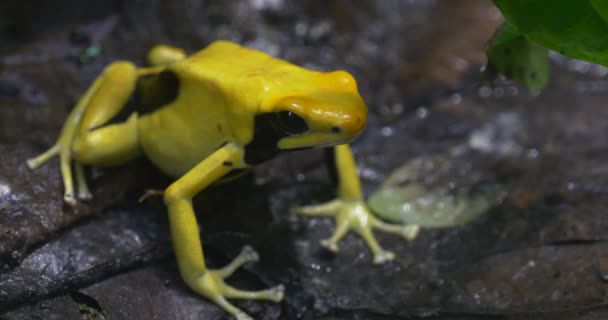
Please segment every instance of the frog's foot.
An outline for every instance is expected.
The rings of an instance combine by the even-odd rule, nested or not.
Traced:
[[[92,195],[86,182],[86,178],[84,172],[84,167],[80,164],[74,161],[74,166],[76,177],[77,191],[78,189],[77,198],[75,194],[71,165],[72,159],[69,151],[70,146],[60,140],[56,144],[43,153],[33,158],[27,160],[27,164],[30,169],[35,169],[46,162],[54,156],[59,155],[60,161],[61,171],[65,188],[64,195],[64,201],[71,205],[76,205],[76,198],[83,200],[88,200],[92,198]]]
[[[394,253],[381,248],[376,239],[373,233],[373,229],[378,229],[383,231],[397,234],[402,236],[408,240],[413,240],[417,235],[420,228],[416,225],[399,225],[386,223],[375,217],[363,200],[357,199],[337,199],[322,204],[306,206],[295,209],[296,214],[311,216],[321,216],[334,217],[336,224],[336,229],[331,237],[321,241],[321,245],[333,252],[338,252],[338,242],[350,231],[354,231],[362,237],[374,255],[374,263],[380,264],[394,259]]]
[[[76,179],[78,191],[78,198],[82,200],[88,200],[92,199],[92,194],[89,189],[86,181],[86,177],[84,171],[84,166],[76,162],[75,161],[74,168],[75,166],[76,175]]]
[[[216,303],[225,310],[236,317],[239,320],[248,320],[253,319],[226,300],[231,298],[238,299],[246,299],[267,300],[275,302],[279,302],[283,299],[285,287],[281,285],[268,289],[259,291],[246,291],[235,288],[226,284],[224,280],[235,272],[241,265],[251,262],[259,261],[259,256],[250,246],[245,246],[242,251],[231,263],[220,269],[206,271],[204,274],[191,277],[185,278],[186,282],[194,291]]]
[[[35,169],[42,165],[53,157],[58,155],[60,158],[61,171],[64,183],[65,190],[64,193],[64,201],[73,206],[76,202],[76,197],[74,192],[70,152],[69,147],[64,141],[68,139],[59,139],[56,144],[41,154],[33,158],[27,159],[27,164],[30,169]],[[91,195],[85,181],[84,174],[82,167],[83,166],[76,164],[77,178],[77,182],[79,186],[79,191],[78,196],[82,199],[89,199]]]

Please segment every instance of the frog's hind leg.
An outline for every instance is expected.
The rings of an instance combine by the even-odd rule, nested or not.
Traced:
[[[138,74],[136,67],[131,62],[121,61],[109,65],[87,90],[70,113],[55,144],[45,152],[38,156],[27,161],[29,167],[33,169],[39,166],[54,156],[59,154],[61,171],[64,185],[64,200],[71,205],[75,203],[73,179],[71,164],[73,158],[78,161],[75,165],[79,190],[79,196],[85,198],[90,196],[85,181],[81,163],[90,164],[111,165],[119,162],[123,162],[139,154],[137,146],[136,117],[132,116],[124,123],[113,125],[106,124],[121,113],[134,90]],[[104,134],[100,133],[103,127]],[[107,156],[113,153],[114,157]],[[115,161],[104,162],[110,159]]]

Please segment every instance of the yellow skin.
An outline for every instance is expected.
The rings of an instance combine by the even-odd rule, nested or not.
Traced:
[[[116,62],[107,67],[88,89],[70,114],[55,145],[27,163],[33,169],[58,154],[65,188],[64,200],[71,205],[76,202],[71,166],[73,159],[79,199],[91,198],[83,172],[83,165],[107,166],[122,164],[143,154],[164,172],[177,179],[164,192],[174,249],[181,276],[191,289],[213,301],[240,320],[251,318],[227,301],[226,298],[263,299],[278,302],[283,298],[283,286],[255,292],[235,289],[223,281],[244,263],[259,260],[257,253],[248,247],[228,265],[218,270],[210,270],[206,267],[196,219],[192,206],[192,198],[211,184],[236,169],[246,169],[283,151],[302,148],[334,146],[340,185],[338,199],[325,204],[304,207],[295,210],[299,214],[335,216],[337,223],[336,233],[321,244],[337,252],[337,242],[350,230],[360,233],[374,253],[374,262],[379,263],[392,259],[393,254],[380,248],[372,233],[374,227],[413,238],[418,229],[385,224],[374,217],[364,203],[353,157],[347,143],[358,136],[366,124],[367,109],[358,92],[354,78],[345,71],[314,72],[227,41],[219,41],[187,58],[180,49],[160,45],[151,50],[148,59],[152,67],[139,68],[127,61]]]

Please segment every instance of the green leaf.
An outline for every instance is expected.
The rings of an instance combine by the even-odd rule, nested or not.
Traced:
[[[445,228],[465,224],[475,219],[503,200],[507,193],[504,187],[496,183],[485,183],[473,178],[468,182],[462,183],[454,183],[452,172],[461,171],[462,162],[448,156],[437,156],[432,158],[420,157],[408,162],[394,171],[374,193],[369,197],[368,204],[378,217],[388,221],[405,224],[416,224],[425,228]],[[469,172],[463,176],[476,176]]]
[[[531,42],[522,35],[515,27],[510,24],[506,23],[496,35],[487,53],[488,57],[488,70],[491,72],[497,72],[523,84],[531,89],[538,90],[543,88],[547,85],[549,78],[549,73],[548,50],[538,45]]]
[[[608,2],[603,0],[494,0],[494,2],[504,15],[508,23],[512,25],[529,40],[544,47],[551,49],[570,57],[608,66]]]

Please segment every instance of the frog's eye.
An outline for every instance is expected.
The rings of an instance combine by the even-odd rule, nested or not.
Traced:
[[[275,113],[274,121],[278,128],[285,133],[290,135],[294,135],[301,134],[309,130],[308,125],[304,119],[296,114],[292,112],[288,111],[282,111]]]

